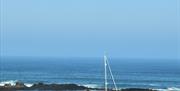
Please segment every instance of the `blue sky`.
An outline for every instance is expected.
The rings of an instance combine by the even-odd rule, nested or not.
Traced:
[[[102,57],[105,50],[110,57],[125,58],[166,59],[175,59],[180,58],[180,49],[178,45],[180,46],[178,35],[179,30],[178,21],[179,16],[177,0],[1,0],[1,52],[2,56],[21,56],[44,57]]]

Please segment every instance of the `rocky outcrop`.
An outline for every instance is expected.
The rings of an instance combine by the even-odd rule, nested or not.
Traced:
[[[16,85],[13,87],[18,88],[26,88],[26,87],[23,82],[16,82]]]
[[[79,86],[75,84],[49,84],[37,83],[39,84],[35,84],[30,88],[33,89],[46,90],[84,90],[89,88],[83,86]]]
[[[123,91],[158,91],[156,90],[149,89],[137,88],[127,88],[125,89],[120,90]]]
[[[39,83],[32,85],[34,86],[28,87],[23,84],[25,83],[20,82],[16,82],[16,84],[15,85],[7,84],[3,85],[5,86],[0,86],[0,91],[9,91],[24,90],[22,91],[27,90],[31,90],[32,91],[33,90],[38,91],[38,90],[42,91],[47,90],[85,90],[89,89],[89,88],[82,86],[80,86],[76,84],[49,84]]]
[[[23,84],[25,83],[20,82],[16,82],[16,84],[15,85],[7,84],[3,85],[5,86],[0,86],[0,91],[14,91],[18,90],[27,91],[25,90],[29,91],[27,90],[31,91],[29,90],[34,91],[43,91],[48,90],[55,91],[70,90],[84,90],[88,91],[93,90],[99,91],[97,90],[102,91],[105,89],[97,88],[89,88],[84,86],[80,86],[76,84],[51,84],[37,83],[32,85],[34,86],[28,87]],[[133,88],[128,88],[119,90],[120,91],[157,91],[155,90],[149,89]],[[107,90],[110,91],[114,91],[111,89]]]

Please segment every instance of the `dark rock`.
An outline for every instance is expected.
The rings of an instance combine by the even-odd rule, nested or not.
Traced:
[[[156,90],[149,89],[137,88],[126,88],[128,89],[123,89],[120,91],[158,91]]]
[[[34,89],[45,90],[83,90],[87,89],[87,87],[81,86],[79,86],[75,84],[49,84],[37,83],[39,84],[35,84],[30,88]]]
[[[27,90],[32,91],[42,91],[49,90],[54,91],[69,90],[83,90],[88,91],[93,90],[100,91],[104,91],[104,89],[102,88],[90,88],[82,86],[80,86],[76,84],[49,84],[39,83],[33,84],[33,86],[32,87],[28,87],[23,84],[25,83],[20,82],[16,82],[16,84],[17,85],[13,86],[10,84],[5,84],[5,86],[0,86],[0,91],[18,91],[16,90],[25,91]],[[157,91],[155,90],[150,89],[134,88],[125,88],[127,89],[118,90],[121,91]],[[109,89],[107,90],[109,91],[113,91],[115,90]]]
[[[10,84],[5,84],[4,86],[5,88],[9,88],[13,86]]]
[[[18,82],[20,81],[16,82],[15,88],[25,88],[26,87],[23,82]]]

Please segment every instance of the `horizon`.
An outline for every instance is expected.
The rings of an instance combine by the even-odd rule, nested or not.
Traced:
[[[104,57],[104,55],[101,55],[101,57],[81,57],[83,56],[79,57],[75,56],[77,57],[59,57],[45,56],[1,56],[2,61],[5,59],[12,59],[10,60],[15,59],[30,59],[35,60],[39,59],[44,60],[64,60],[62,59],[69,60],[74,60],[72,59],[77,60],[77,59],[84,60],[96,60],[98,59],[102,61]],[[180,62],[180,59],[174,58],[175,59],[160,58],[126,58],[120,57],[122,58],[118,57],[112,57],[108,55],[107,54],[108,59],[113,60],[111,61],[116,60],[114,61],[121,60],[121,61],[132,60],[130,61],[134,60],[138,62],[137,60],[139,60],[139,62],[143,62],[143,60],[148,62],[149,61],[156,62],[157,60],[161,60],[159,61],[161,62],[165,61],[163,62],[169,61]]]

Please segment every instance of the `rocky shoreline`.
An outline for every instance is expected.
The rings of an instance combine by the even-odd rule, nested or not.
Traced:
[[[46,90],[51,91],[55,91],[70,90],[81,90],[86,91],[95,90],[102,91],[105,89],[97,88],[89,88],[84,86],[80,86],[76,84],[52,84],[36,83],[31,86],[32,87],[28,87],[22,82],[16,82],[16,84],[15,85],[7,84],[3,85],[5,86],[0,86],[0,91],[18,91],[16,90],[21,91],[42,91]],[[157,91],[155,90],[149,89],[133,88],[128,88],[119,90],[120,91]],[[109,89],[109,91],[114,91],[111,89]]]

